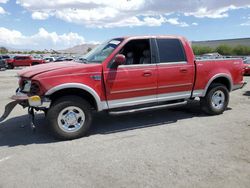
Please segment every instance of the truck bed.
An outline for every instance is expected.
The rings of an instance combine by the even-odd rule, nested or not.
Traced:
[[[214,80],[217,76],[222,76],[222,75],[229,79],[231,81],[229,90],[233,90],[238,84],[243,82],[242,77],[239,77],[239,74],[243,74],[243,63],[242,59],[238,58],[227,58],[225,59],[211,59],[197,60],[196,63],[196,80],[194,88],[194,90],[199,90],[204,91],[204,87],[206,91],[208,85],[210,84],[210,80]]]

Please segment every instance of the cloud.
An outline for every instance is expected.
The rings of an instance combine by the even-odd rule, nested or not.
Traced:
[[[0,8],[0,15],[8,14],[8,12],[6,12],[1,6]]]
[[[179,19],[180,18],[169,18],[171,19],[166,19],[166,22],[172,24],[173,25],[177,25],[181,27],[188,27],[189,25],[188,24],[184,22],[180,22]]]
[[[250,26],[250,14],[247,16],[243,17],[243,18],[245,22],[240,24],[240,26]]]
[[[0,0],[0,3],[3,3],[4,4],[8,2],[10,0]]]
[[[228,17],[228,13],[226,13],[230,10],[238,9],[235,6],[231,5],[232,6],[225,7],[218,9],[212,10],[208,10],[205,6],[204,8],[200,8],[195,12],[184,13],[184,15],[189,16],[193,16],[199,18],[205,18],[203,17],[212,18],[221,18]]]
[[[32,16],[33,19],[42,20],[46,20],[50,15],[48,13],[44,12],[34,12],[33,11]]]
[[[0,15],[8,14],[9,13],[5,11],[5,9],[0,6]],[[8,0],[7,0],[0,0],[0,5],[1,3],[4,4],[8,2]]]
[[[250,0],[241,0],[237,1],[233,0],[189,0],[183,1],[161,0],[100,0],[41,0],[37,1],[31,0],[17,0],[17,3],[22,6],[31,13],[33,19],[46,19],[50,17],[55,17],[64,21],[83,25],[90,27],[122,27],[127,26],[131,27],[138,26],[160,26],[163,24],[170,24],[182,27],[186,27],[192,25],[173,18],[169,18],[169,15],[177,14],[199,18],[209,18],[214,19],[225,18],[229,16],[229,11],[231,10],[243,8],[250,8]]]
[[[242,26],[250,26],[250,21],[248,21],[246,22],[239,24]]]
[[[6,28],[2,27],[0,27],[0,45],[14,48],[37,49],[51,49],[49,48],[58,49],[62,49],[74,46],[85,42],[85,39],[81,36],[76,33],[75,33],[69,32],[71,33],[58,34],[55,32],[49,32],[44,29],[45,28],[40,28],[38,32],[36,34],[28,36],[24,35],[20,32],[16,30],[10,30]]]

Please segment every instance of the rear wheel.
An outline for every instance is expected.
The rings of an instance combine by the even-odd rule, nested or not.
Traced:
[[[92,116],[91,105],[86,101],[80,97],[74,96],[67,96],[61,98],[54,103],[48,111],[47,114],[47,118],[49,122],[51,128],[56,138],[58,138],[64,140],[68,140],[77,138],[81,137],[85,135],[89,129],[92,121]]]
[[[229,101],[229,92],[225,85],[217,83],[213,83],[215,84],[211,84],[205,97],[203,98],[201,98],[201,104],[202,110],[206,113],[210,115],[215,115],[222,114],[226,109],[228,105]]]
[[[14,69],[14,65],[9,63],[7,66],[8,69]]]
[[[32,66],[40,64],[37,62],[32,62],[31,66],[32,64]]]

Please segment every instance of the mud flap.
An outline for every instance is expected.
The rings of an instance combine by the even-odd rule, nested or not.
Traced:
[[[0,118],[0,123],[5,120],[14,108],[19,102],[20,101],[13,101],[9,103],[5,106],[5,110],[3,114]]]

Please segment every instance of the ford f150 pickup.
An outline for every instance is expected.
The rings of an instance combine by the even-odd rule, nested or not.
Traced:
[[[56,137],[60,139],[74,139],[84,136],[87,132],[91,124],[93,111],[107,111],[111,114],[120,114],[185,105],[187,101],[200,97],[201,108],[209,115],[217,115],[223,113],[228,106],[229,98],[229,92],[241,88],[246,84],[243,80],[244,67],[241,59],[228,59],[202,60],[196,61],[195,57],[189,43],[185,38],[176,36],[144,36],[140,37],[124,37],[111,39],[95,48],[84,57],[81,62],[69,63],[58,63],[40,65],[27,68],[19,72],[19,87],[12,98],[14,101],[8,104],[0,121],[4,120],[17,103],[24,107],[28,107],[28,112],[31,118],[31,124],[34,128],[34,111],[41,110],[45,112],[49,124]]]
[[[7,62],[7,68],[12,69],[15,67],[24,66],[29,66],[41,64],[45,63],[45,60],[35,59],[34,59],[30,56],[16,56],[12,59],[9,59],[5,62]]]

